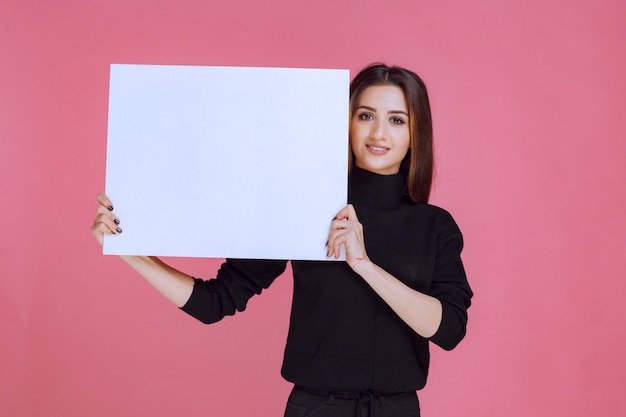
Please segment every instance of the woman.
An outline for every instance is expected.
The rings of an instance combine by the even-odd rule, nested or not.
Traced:
[[[451,216],[444,210],[428,204],[433,172],[432,125],[428,96],[423,82],[415,73],[402,68],[376,64],[363,69],[351,83],[349,205],[340,211],[332,221],[327,246],[328,256],[338,258],[343,245],[347,262],[293,261],[294,293],[289,332],[281,375],[295,384],[287,404],[286,417],[376,415],[420,416],[416,392],[425,386],[429,363],[429,340],[449,351],[464,337],[472,292],[467,282],[460,256],[463,244],[461,233]],[[244,309],[249,298],[267,288],[285,269],[286,261],[228,260],[222,265],[215,279],[204,281],[175,270],[154,257],[122,256],[125,260],[163,294],[184,311],[208,324]],[[103,235],[121,233],[111,202],[101,193],[92,232],[101,244]]]

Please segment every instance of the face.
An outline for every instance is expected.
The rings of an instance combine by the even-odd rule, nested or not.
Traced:
[[[355,158],[354,162],[357,167],[379,174],[386,175],[398,173],[402,161],[409,149],[410,143],[409,116],[404,93],[399,87],[391,85],[383,85],[379,86],[371,86],[363,90],[356,103],[350,126],[350,135],[351,147]]]

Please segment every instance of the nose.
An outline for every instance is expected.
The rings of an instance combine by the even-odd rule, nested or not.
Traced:
[[[386,140],[387,136],[387,127],[383,120],[379,119],[378,119],[376,120],[375,120],[372,126],[372,131],[371,129],[370,134],[373,139],[380,140]]]

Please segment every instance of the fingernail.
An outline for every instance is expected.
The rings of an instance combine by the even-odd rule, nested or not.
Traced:
[[[119,233],[122,233],[122,229],[118,227],[119,228],[114,229]]]
[[[113,211],[114,210],[113,206],[110,205],[107,207],[109,211]]]
[[[118,219],[114,219],[114,223],[118,225],[120,224],[120,220]]]

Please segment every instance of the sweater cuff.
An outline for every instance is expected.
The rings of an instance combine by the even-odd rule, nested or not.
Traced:
[[[442,303],[442,317],[439,327],[433,336],[428,339],[443,349],[449,351],[453,349],[465,336],[465,325],[460,325],[459,323],[455,323],[454,317],[454,313],[449,306],[446,306],[446,304]]]
[[[193,296],[197,294],[198,282],[199,281],[203,281],[197,278],[193,277],[192,277],[194,281],[194,284],[192,292],[185,304],[181,307],[179,309],[189,314],[193,311],[197,309],[198,300],[197,302],[198,297]]]

